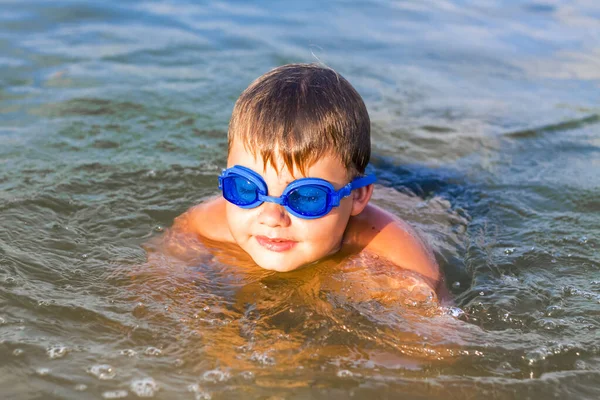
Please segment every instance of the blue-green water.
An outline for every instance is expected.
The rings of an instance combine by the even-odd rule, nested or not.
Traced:
[[[0,6],[0,391],[6,399],[110,398],[148,396],[165,399],[244,398],[335,398],[495,399],[600,398],[600,46],[600,5],[593,0],[499,1],[366,1],[317,2],[1,1]],[[390,304],[360,297],[363,259],[340,266],[325,265],[282,276],[204,257],[184,261],[156,253],[151,245],[183,210],[216,193],[216,176],[225,163],[227,122],[236,97],[255,77],[283,63],[322,61],[342,73],[364,97],[372,119],[373,169],[381,179],[373,200],[417,226],[437,249],[456,308],[420,312],[403,303]]]

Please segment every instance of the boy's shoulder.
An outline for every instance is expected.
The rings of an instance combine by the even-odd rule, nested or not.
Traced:
[[[172,229],[185,233],[189,233],[196,234],[213,241],[230,243],[234,241],[226,223],[225,202],[222,197],[216,197],[192,207],[175,219]]]
[[[377,206],[369,204],[361,213],[350,218],[344,239],[344,245],[350,248],[356,248],[385,258],[401,268],[417,272],[431,281],[435,286],[440,280],[439,267],[431,250],[408,223]]]

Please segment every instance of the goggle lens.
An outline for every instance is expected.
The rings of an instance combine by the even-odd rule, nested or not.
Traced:
[[[258,187],[252,182],[238,175],[227,177],[223,180],[223,194],[226,200],[240,206],[246,206],[258,201]]]
[[[326,214],[328,206],[328,189],[317,185],[306,185],[292,190],[287,196],[287,202],[289,207],[299,214],[307,216],[318,216]]]

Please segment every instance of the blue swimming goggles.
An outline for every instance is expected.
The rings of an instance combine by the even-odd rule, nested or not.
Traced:
[[[352,190],[366,186],[375,182],[377,177],[370,175],[356,178],[341,189],[336,191],[332,184],[325,180],[317,178],[303,178],[295,180],[287,186],[280,197],[269,196],[266,183],[260,175],[252,170],[242,166],[236,165],[230,168],[225,169],[219,177],[219,189],[223,191],[223,196],[227,201],[240,207],[248,209],[258,207],[264,202],[269,202],[281,205],[291,214],[297,217],[305,219],[315,219],[327,215],[333,207],[339,206],[340,200],[350,195]]]

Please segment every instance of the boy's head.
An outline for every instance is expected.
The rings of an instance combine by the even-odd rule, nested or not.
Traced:
[[[363,182],[363,186],[347,192],[337,205],[318,211],[319,195],[330,203],[331,193],[325,196],[305,187],[300,191],[291,192],[299,183],[296,179],[306,177],[325,180],[334,192],[342,190],[364,172],[370,156],[370,122],[366,108],[360,96],[344,78],[329,68],[311,64],[293,64],[277,68],[258,78],[242,93],[234,108],[229,128],[228,172],[238,174],[236,178],[222,177],[223,189],[227,199],[225,210],[228,227],[235,241],[263,268],[280,271],[290,271],[334,253],[340,249],[350,217],[359,214],[366,207],[374,187]],[[311,219],[290,207],[291,201],[318,215]],[[258,200],[259,185],[270,200],[263,202]],[[279,203],[285,193],[286,204]],[[245,207],[244,201],[256,202]]]
[[[315,64],[291,64],[279,67],[259,77],[242,93],[235,105],[229,125],[228,139],[230,150],[234,141],[240,141],[247,150],[257,156],[261,156],[265,164],[269,163],[274,166],[279,155],[290,172],[295,165],[301,173],[326,153],[338,158],[344,166],[350,178],[364,173],[370,157],[370,122],[368,113],[363,100],[347,80],[330,68]]]

